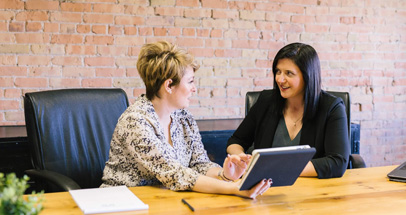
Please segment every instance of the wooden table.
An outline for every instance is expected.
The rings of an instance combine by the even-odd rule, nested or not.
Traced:
[[[388,181],[386,174],[396,167],[394,166],[368,168],[348,170],[342,178],[331,179],[299,178],[293,186],[285,187],[275,187],[270,189],[263,195],[254,200],[233,196],[197,193],[193,192],[174,192],[161,187],[134,187],[129,189],[145,203],[149,205],[149,210],[126,212],[117,214],[189,214],[193,213],[180,201],[184,197],[195,209],[196,214],[239,214],[243,215],[252,214],[313,214],[406,214],[406,183]],[[45,194],[44,210],[39,215],[54,214],[62,215],[73,214],[82,214],[68,192]]]

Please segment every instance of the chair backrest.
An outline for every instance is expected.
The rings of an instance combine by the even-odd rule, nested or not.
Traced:
[[[350,143],[351,141],[351,135],[350,128],[351,130],[350,119],[351,119],[350,116],[351,113],[350,108],[351,101],[350,100],[350,96],[348,92],[343,92],[329,91],[325,91],[328,93],[337,97],[341,98],[343,101],[345,106],[347,117],[348,132],[349,138]],[[250,109],[256,102],[261,92],[262,91],[252,91],[246,93],[245,104],[245,112],[246,116],[247,114]]]
[[[111,138],[118,119],[129,105],[126,93],[121,89],[64,89],[29,93],[26,93],[24,98],[25,118],[28,139],[31,149],[33,166],[37,169],[54,171],[69,177],[73,179],[82,188],[90,188],[100,186],[103,169],[108,158]]]

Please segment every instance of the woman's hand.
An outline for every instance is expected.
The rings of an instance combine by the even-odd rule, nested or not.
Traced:
[[[272,184],[272,179],[264,179],[259,182],[259,183],[249,190],[238,191],[236,194],[236,195],[240,196],[254,199],[259,195],[261,195],[269,189]]]
[[[223,166],[224,176],[228,179],[232,180],[236,180],[240,178],[245,172],[248,166],[251,156],[244,153],[242,153],[238,155],[228,155],[224,162]]]

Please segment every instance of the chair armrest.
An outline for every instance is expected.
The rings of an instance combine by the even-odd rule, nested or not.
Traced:
[[[41,179],[46,181],[47,182],[51,183],[61,189],[61,191],[66,191],[78,189],[82,188],[74,181],[70,178],[66,176],[56,172],[44,170],[30,169],[25,171],[25,172],[29,177]]]
[[[358,154],[351,154],[350,157],[350,161],[352,165],[352,168],[365,168],[366,166],[366,165],[362,157]]]

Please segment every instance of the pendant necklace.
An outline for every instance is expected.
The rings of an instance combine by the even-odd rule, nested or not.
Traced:
[[[294,122],[294,127],[296,127],[296,123],[303,118],[301,116],[299,119]]]

